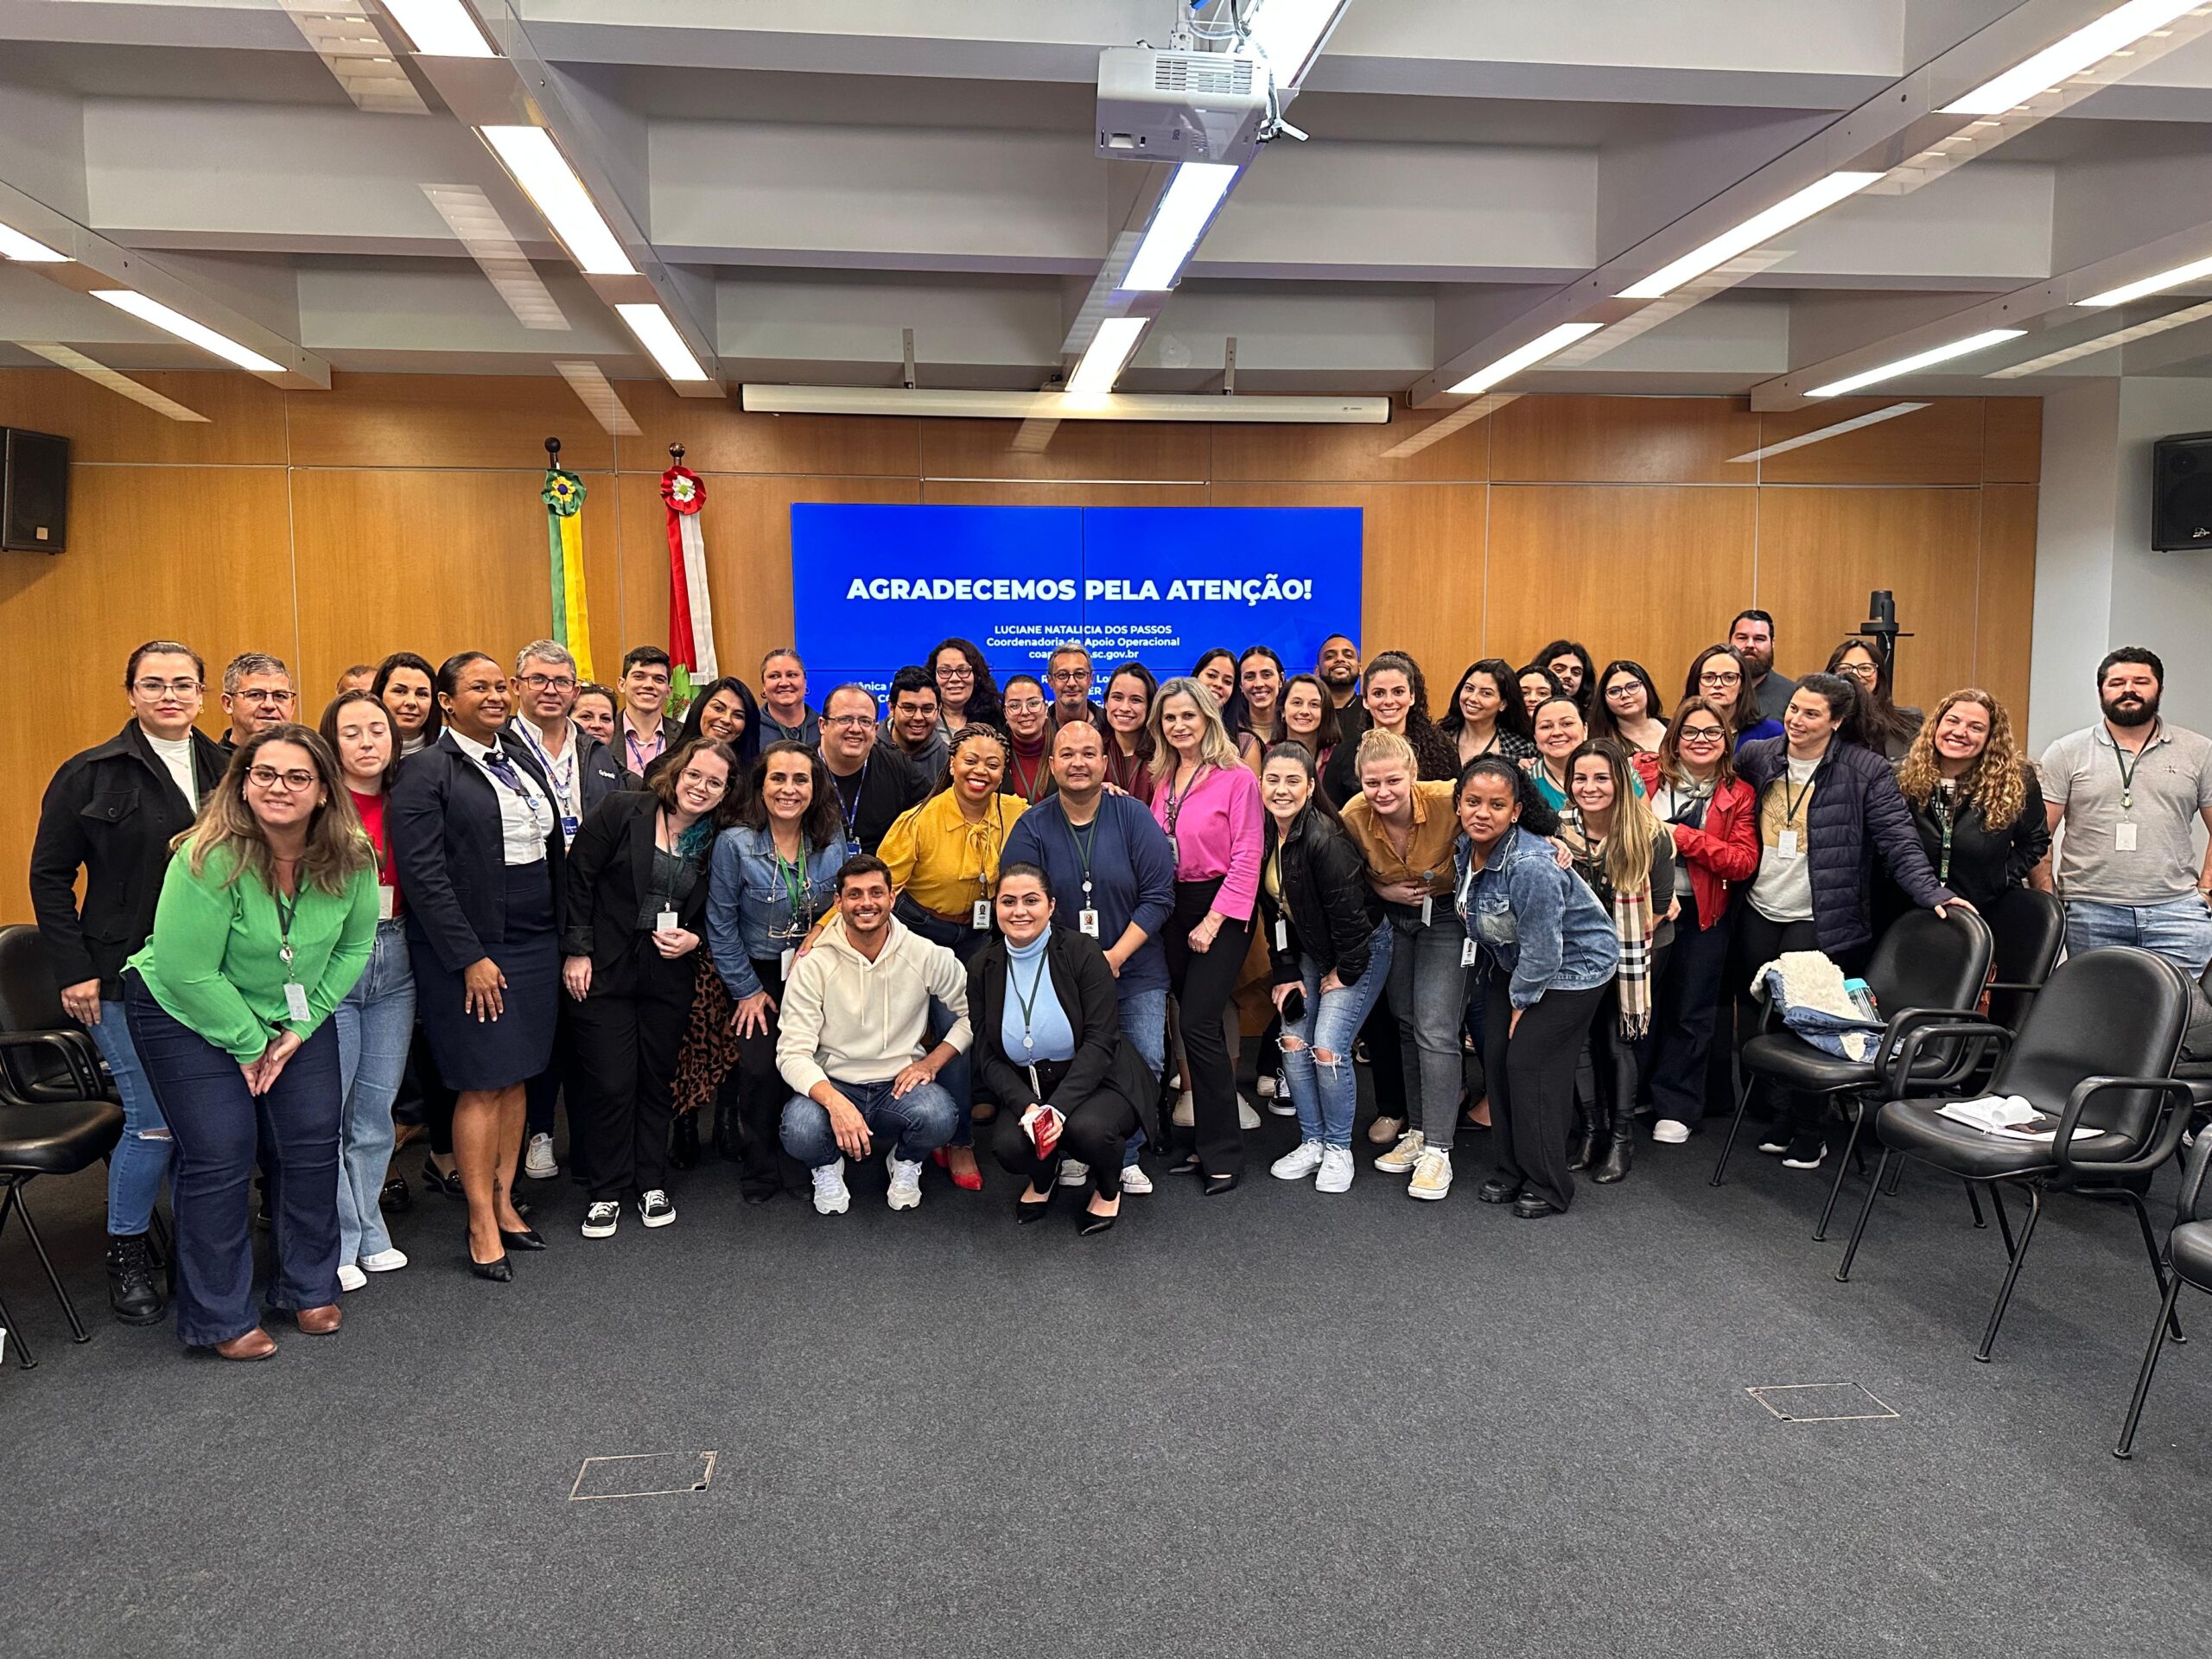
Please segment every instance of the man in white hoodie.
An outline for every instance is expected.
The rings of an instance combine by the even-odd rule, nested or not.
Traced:
[[[950,1093],[935,1080],[941,1069],[969,1045],[965,969],[950,950],[920,938],[893,918],[891,874],[881,860],[863,854],[848,860],[837,873],[836,912],[806,955],[798,959],[785,983],[776,1057],[782,1077],[797,1093],[784,1109],[780,1132],[785,1150],[810,1170],[817,1213],[843,1213],[850,1205],[843,1160],[869,1156],[878,1138],[890,1141],[888,1207],[917,1208],[923,1160],[953,1135],[958,1116]],[[955,1023],[933,1047],[925,1046],[931,997],[950,1009]]]

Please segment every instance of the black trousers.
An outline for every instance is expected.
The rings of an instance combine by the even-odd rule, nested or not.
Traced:
[[[721,1122],[720,1138],[737,1149],[743,1195],[755,1203],[772,1198],[780,1190],[801,1197],[810,1192],[807,1170],[783,1149],[780,1135],[781,1112],[792,1094],[779,1072],[774,1054],[779,1033],[778,1013],[771,1011],[765,1031],[737,1039],[738,1059],[717,1088],[717,1111]],[[752,960],[755,976],[779,1008],[785,991],[779,957]]]
[[[609,995],[594,987],[584,1001],[570,1003],[572,1126],[586,1149],[589,1198],[595,1202],[665,1188],[675,1072],[696,982],[697,964],[690,956],[664,961],[645,936],[639,936],[630,992]]]
[[[1494,1175],[1564,1210],[1571,1204],[1575,1182],[1567,1167],[1569,1138],[1575,1122],[1574,1071],[1605,988],[1548,992],[1522,1013],[1517,1029],[1510,1029],[1513,1010],[1505,976],[1493,974],[1486,988],[1484,1055],[1492,1112]]]
[[[993,1135],[993,1151],[1001,1165],[1011,1173],[1026,1178],[1033,1189],[1049,1192],[1056,1181],[1063,1159],[1071,1157],[1089,1166],[1097,1193],[1109,1198],[1119,1195],[1126,1141],[1140,1124],[1135,1109],[1115,1093],[1101,1090],[1068,1111],[1060,1137],[1049,1157],[1039,1158],[1029,1135],[1018,1121],[1029,1104],[1001,1102]],[[1039,1065],[1042,1092],[1049,1096],[1058,1085],[1061,1065]]]
[[[1223,1024],[1249,944],[1251,922],[1225,920],[1209,950],[1197,953],[1189,949],[1188,934],[1206,915],[1221,882],[1217,879],[1202,882],[1176,882],[1174,910],[1161,935],[1173,988],[1181,1010],[1180,1027],[1191,1075],[1185,1081],[1192,1092],[1195,1147],[1203,1172],[1210,1175],[1242,1174],[1245,1154],[1236,1106],[1236,1057],[1228,1051]]]
[[[1594,1100],[1600,1112],[1610,1116],[1614,1133],[1627,1131],[1634,1116],[1653,1041],[1649,1027],[1644,1037],[1631,1043],[1623,1036],[1620,1027],[1618,978],[1601,988],[1601,1001],[1592,1022],[1589,1051],[1593,1071]],[[1671,942],[1650,953],[1649,980],[1655,1017],[1657,999],[1670,974],[1675,943]]]
[[[1669,970],[1658,984],[1654,1001],[1649,1092],[1656,1116],[1694,1128],[1702,1120],[1707,1107],[1707,1068],[1732,940],[1737,906],[1731,906],[1714,927],[1700,928],[1694,895],[1684,893],[1682,913],[1677,918]]]
[[[1759,1006],[1750,990],[1751,976],[1783,952],[1820,950],[1814,922],[1807,920],[1777,923],[1761,914],[1746,902],[1738,922],[1735,957],[1740,970],[1732,976],[1732,988],[1737,996],[1737,1038],[1738,1048],[1759,1030]],[[1778,1089],[1774,1096],[1778,1112],[1794,1134],[1816,1132],[1826,1105],[1822,1097]],[[1863,964],[1869,949],[1862,947],[1829,954],[1846,975],[1856,974]]]

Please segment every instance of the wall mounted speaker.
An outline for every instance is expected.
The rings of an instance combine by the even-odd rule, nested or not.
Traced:
[[[2212,432],[2171,436],[2156,442],[2153,453],[2152,548],[2156,550],[2212,550]]]
[[[67,437],[11,429],[0,429],[0,549],[60,553],[66,549],[70,442]]]

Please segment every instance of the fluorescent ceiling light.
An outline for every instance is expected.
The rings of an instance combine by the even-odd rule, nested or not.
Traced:
[[[1179,164],[1156,207],[1121,287],[1129,291],[1165,291],[1173,288],[1240,170],[1235,164],[1185,162]]]
[[[1067,383],[1067,392],[1080,394],[1103,394],[1110,391],[1144,333],[1149,319],[1139,315],[1104,318]]]
[[[2101,334],[2031,359],[1992,372],[1986,378],[2016,378],[2117,348],[2212,316],[2212,302],[2204,302],[2110,333]]]
[[[1248,46],[1267,58],[1278,87],[1291,87],[1301,79],[1347,5],[1349,0],[1265,0],[1249,29]]]
[[[67,257],[4,225],[0,225],[0,256],[14,261],[45,263],[67,263]]]
[[[1620,292],[1618,298],[1656,299],[1813,216],[1885,176],[1881,172],[1838,171],[1824,177],[1688,253]]]
[[[495,54],[474,12],[461,0],[384,0],[384,9],[400,26],[420,55],[491,59]]]
[[[524,126],[484,126],[480,131],[587,275],[636,275],[636,269],[595,206],[585,187],[543,127]]]
[[[1754,462],[1887,421],[1930,406],[1923,402],[1903,402],[1813,430],[1728,459],[1730,463]]]
[[[2075,302],[2082,308],[2100,308],[2116,306],[2212,275],[2212,258],[2205,258],[2116,288]]]
[[[2022,337],[2027,331],[2020,328],[1996,328],[1949,343],[1876,368],[1866,370],[1806,392],[1807,397],[1823,397],[1843,394],[1890,378],[1966,356],[2005,341]]]
[[[246,370],[261,373],[283,373],[283,366],[162,303],[137,292],[125,289],[93,289],[92,296]]]
[[[2204,0],[2129,0],[1942,108],[1942,113],[1984,116],[2003,114],[2139,41],[2202,4]]]
[[[660,305],[650,302],[618,303],[613,308],[651,355],[664,376],[672,381],[702,382],[710,378]]]
[[[1577,322],[1560,325],[1446,389],[1450,395],[1472,395],[1481,393],[1522,370],[1552,355],[1603,327],[1598,322]]]
[[[922,388],[876,388],[747,385],[741,389],[742,408],[748,412],[991,419],[1039,422],[1049,426],[1067,420],[1325,424],[1389,424],[1392,416],[1390,399],[1380,397],[1283,396],[1223,396],[1216,393],[1073,395],[1070,392]]]

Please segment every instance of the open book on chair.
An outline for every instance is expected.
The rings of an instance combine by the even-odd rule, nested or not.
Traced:
[[[2060,1119],[2042,1113],[2023,1096],[1993,1095],[1968,1100],[1949,1102],[1938,1109],[1938,1114],[1988,1133],[2032,1141],[2054,1141]]]

